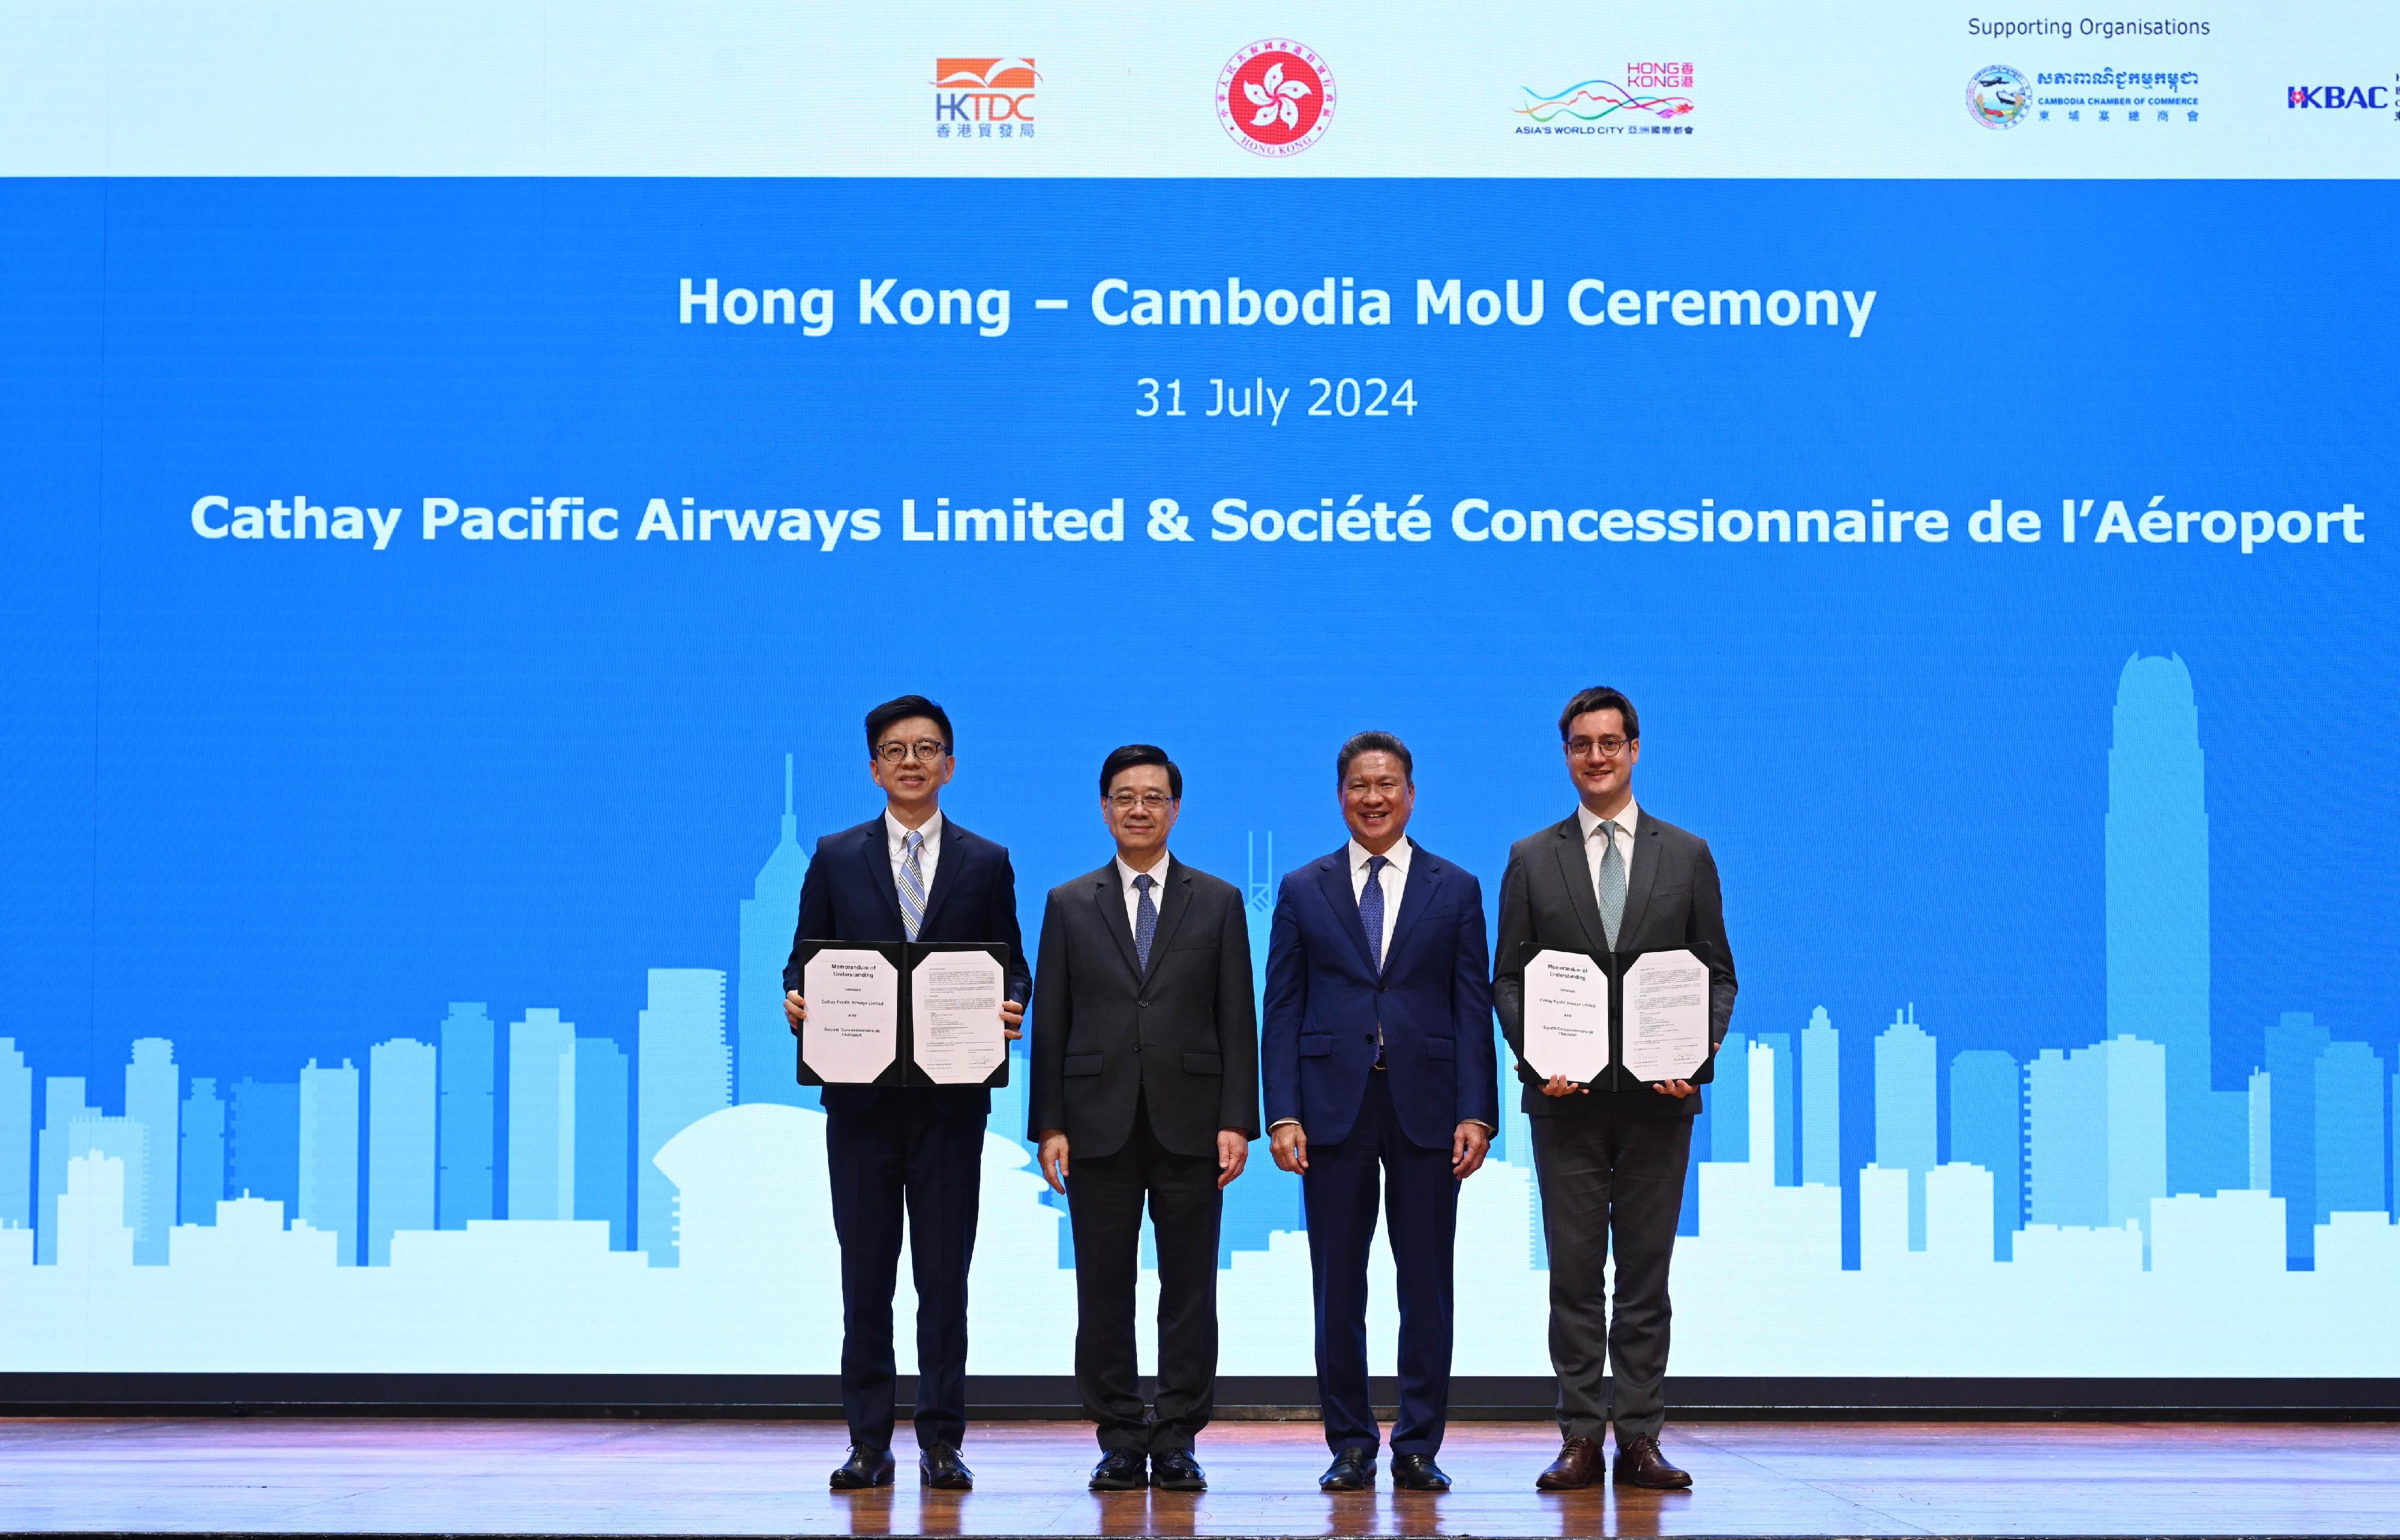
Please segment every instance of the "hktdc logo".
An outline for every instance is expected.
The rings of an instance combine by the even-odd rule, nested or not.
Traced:
[[[2362,109],[2379,111],[2400,105],[2400,91],[2382,86],[2373,87],[2328,85],[2313,87],[2287,87],[2287,109]]]
[[[1283,157],[1299,153],[1316,142],[1331,120],[1337,99],[1333,77],[1322,57],[1292,40],[1276,38],[1259,41],[1239,50],[1226,64],[1217,85],[1216,106],[1220,122],[1236,143],[1257,155]]]
[[[1032,58],[937,58],[935,69],[934,116],[936,138],[1030,138],[1033,136],[1033,102],[1039,76]]]

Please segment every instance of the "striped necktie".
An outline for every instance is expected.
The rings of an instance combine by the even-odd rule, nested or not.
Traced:
[[[907,938],[911,943],[918,939],[923,921],[926,895],[921,861],[924,836],[920,830],[910,830],[904,838],[905,854],[898,877],[897,892]]]

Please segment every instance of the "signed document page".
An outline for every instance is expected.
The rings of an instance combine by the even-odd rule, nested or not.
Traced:
[[[934,1083],[981,1085],[1000,1068],[1006,1051],[1005,1025],[999,1013],[1005,998],[1006,974],[1001,962],[985,951],[934,953],[917,962],[912,976],[914,1058],[919,1069]]]
[[[1711,981],[1707,966],[1687,949],[1643,953],[1626,969],[1623,981],[1623,1060],[1626,1070],[1643,1083],[1687,1079],[1701,1069],[1709,1055]]]
[[[1523,1027],[1525,1061],[1533,1070],[1546,1079],[1559,1074],[1581,1084],[1596,1079],[1610,1064],[1608,974],[1601,963],[1586,955],[1545,949],[1530,960],[1523,974]]]
[[[898,1052],[900,986],[899,970],[881,954],[872,950],[825,949],[814,954],[803,965],[803,994],[809,1008],[801,1037],[801,1055],[808,1068],[827,1083],[871,1083],[893,1065]]]

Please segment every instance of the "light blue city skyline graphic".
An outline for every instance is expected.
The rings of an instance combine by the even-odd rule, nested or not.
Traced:
[[[27,1327],[0,1348],[0,1368],[831,1369],[840,1329],[816,1093],[794,1081],[780,977],[807,864],[788,755],[778,836],[735,909],[735,967],[650,967],[627,1044],[550,1006],[451,1002],[356,1060],[308,1058],[281,1080],[196,1074],[165,1035],[133,1041],[117,1087],[43,1070],[0,1036],[0,1306]],[[2305,1317],[2400,1287],[2393,1066],[2302,1009],[2282,1014],[2236,1085],[2213,1082],[2208,810],[2191,675],[2179,657],[2134,657],[2117,679],[2105,827],[2059,835],[2105,844],[2106,1016],[2088,1032],[2017,1054],[1984,1046],[1944,1056],[1940,1024],[1898,999],[1888,1022],[1844,1024],[1820,1005],[1789,1024],[1739,1011],[1696,1135],[1678,1265],[1679,1369],[1686,1372],[2043,1372],[2010,1335],[2062,1311],[2082,1322],[2080,1367],[2052,1372],[2267,1372],[2191,1362],[2179,1345],[2211,1324],[2266,1308]],[[976,1368],[1062,1373],[1072,1290],[1028,1283],[1073,1265],[1061,1208],[1031,1171],[1021,1043],[989,1120],[976,1280]],[[1542,1245],[1525,1119],[1509,1083],[1493,1166],[1465,1188],[1460,1268],[1498,1309],[1462,1326],[1459,1372],[1539,1372]],[[1222,1250],[1230,1371],[1290,1371],[1307,1363],[1306,1256],[1298,1183],[1259,1152],[1228,1195]],[[1875,1306],[1944,1315],[1891,1365],[1825,1342],[1830,1310]],[[1272,833],[1249,836],[1243,876],[1258,988],[1278,872]],[[2283,1372],[2392,1373],[2400,1345],[2383,1334]],[[1775,1268],[1783,1319],[1816,1325],[1795,1341],[1761,1338],[1743,1279]],[[1845,1086],[1843,1044],[1864,1034],[1867,1086]],[[1855,1120],[1866,1157],[1845,1162],[1843,1126]],[[791,1309],[796,1279],[824,1308]],[[614,1343],[602,1327],[621,1318],[636,1340]]]

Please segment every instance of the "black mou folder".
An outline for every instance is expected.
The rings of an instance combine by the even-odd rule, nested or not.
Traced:
[[[1647,951],[1593,952],[1526,942],[1519,947],[1518,963],[1523,968],[1530,990],[1534,960],[1545,951],[1590,961],[1607,982],[1608,1059],[1603,1071],[1592,1080],[1575,1083],[1590,1089],[1616,1090],[1632,1079],[1625,1064],[1626,1003],[1625,988],[1627,973],[1644,957],[1683,955],[1703,966],[1703,990],[1708,988],[1704,961],[1687,948],[1670,948]],[[1717,1050],[1712,1043],[1696,1070],[1677,1077],[1696,1085],[1713,1082]],[[1541,1079],[1527,1061],[1521,1068]]]
[[[889,1062],[870,1079],[825,1074],[811,1061],[834,1058],[829,1029],[820,1028],[816,1000],[811,999],[811,1016],[800,1024],[796,1059],[798,1083],[811,1085],[844,1084],[887,1086],[979,1086],[987,1089],[1006,1086],[1009,1079],[1009,1057],[1003,1026],[995,1014],[990,1022],[991,1037],[998,1045],[996,1068],[980,1080],[938,1079],[920,1063],[915,978],[920,963],[944,954],[979,954],[989,958],[1001,972],[1001,999],[1007,999],[1007,972],[1014,955],[1006,944],[948,943],[867,943],[813,939],[800,944],[799,956],[804,983],[809,964],[825,952],[871,954],[890,964],[896,975],[892,984],[896,997],[896,1031]]]

